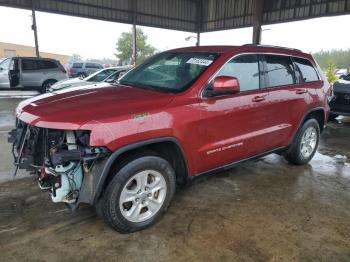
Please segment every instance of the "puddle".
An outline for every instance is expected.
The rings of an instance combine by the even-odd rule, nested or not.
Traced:
[[[347,156],[343,155],[328,156],[317,152],[309,164],[311,165],[313,170],[324,175],[340,175],[346,177],[350,177],[350,164],[347,160]]]

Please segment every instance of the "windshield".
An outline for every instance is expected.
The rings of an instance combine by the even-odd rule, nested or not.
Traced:
[[[123,76],[119,82],[123,85],[135,86],[143,88],[150,88],[158,91],[171,92],[181,92],[190,86],[212,63],[219,55],[212,53],[176,53],[166,52],[155,56],[138,67]]]
[[[84,79],[85,81],[92,82],[100,82],[104,81],[104,80],[115,72],[116,72],[116,69],[104,69],[92,74]]]
[[[343,79],[347,81],[350,81],[350,74],[346,75]]]

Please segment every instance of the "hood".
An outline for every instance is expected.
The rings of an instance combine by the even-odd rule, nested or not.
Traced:
[[[350,93],[350,81],[349,81],[343,79],[339,79],[341,80],[336,81],[333,86],[334,92],[339,93]]]
[[[153,110],[158,110],[170,103],[174,96],[168,93],[164,93],[133,87],[120,86],[94,87],[96,85],[90,85],[85,88],[69,89],[41,95],[22,101],[18,106],[16,110],[16,114],[19,119],[25,122],[39,127],[57,129],[68,129],[72,130],[77,129],[86,124],[94,122],[107,124],[115,122],[118,117],[129,118],[139,114],[149,113]]]
[[[71,78],[73,79],[63,80],[62,80],[56,83],[50,87],[50,92],[54,91],[55,90],[63,89],[64,88],[68,88],[74,86],[87,84],[91,84],[91,81],[90,83],[82,79],[78,78]]]

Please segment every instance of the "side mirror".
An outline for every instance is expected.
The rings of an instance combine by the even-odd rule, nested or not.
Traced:
[[[219,76],[215,78],[213,82],[212,89],[213,94],[219,94],[217,95],[226,94],[231,94],[236,93],[240,91],[240,86],[239,81],[238,79],[234,77],[224,76]]]

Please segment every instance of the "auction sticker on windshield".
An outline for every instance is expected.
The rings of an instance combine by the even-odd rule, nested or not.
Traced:
[[[205,59],[198,58],[191,58],[185,63],[195,64],[197,65],[208,66],[214,61]]]

